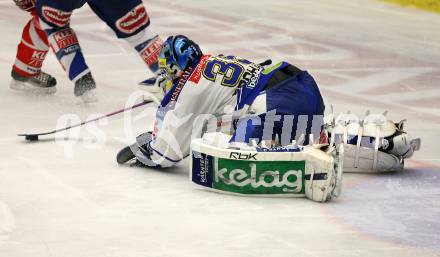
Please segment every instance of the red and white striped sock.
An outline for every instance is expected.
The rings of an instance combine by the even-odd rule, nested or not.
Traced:
[[[36,75],[40,72],[47,53],[49,48],[48,40],[47,36],[43,30],[39,28],[37,17],[33,17],[26,25],[23,30],[21,42],[19,44],[17,48],[17,53],[15,62],[13,68],[14,71],[20,75],[26,77],[31,77]]]

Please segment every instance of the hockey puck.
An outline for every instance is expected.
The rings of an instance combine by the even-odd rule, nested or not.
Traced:
[[[38,141],[38,135],[26,135],[25,138],[27,141]]]

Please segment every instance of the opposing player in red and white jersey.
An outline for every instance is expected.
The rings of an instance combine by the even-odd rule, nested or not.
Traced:
[[[18,47],[17,56],[12,72],[13,82],[11,86],[15,88],[21,88],[27,84],[30,84],[51,93],[55,92],[56,79],[41,71],[41,67],[50,46],[70,79],[75,84],[74,91],[75,96],[79,96],[86,102],[92,102],[97,100],[94,90],[97,86],[87,65],[75,32],[70,26],[70,18],[74,10],[80,8],[87,3],[97,16],[101,19],[113,30],[117,37],[126,40],[139,54],[153,72],[157,70],[157,57],[163,42],[151,27],[149,17],[141,0],[110,0],[106,1],[90,0],[14,0],[16,5],[32,14],[32,18],[24,28],[21,41]]]

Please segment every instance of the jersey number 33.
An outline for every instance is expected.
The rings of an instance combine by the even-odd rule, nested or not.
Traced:
[[[203,75],[205,79],[215,82],[221,78],[220,85],[227,87],[236,87],[239,83],[243,76],[245,70],[244,65],[253,64],[247,60],[237,59],[231,56],[229,57],[219,58],[215,58],[207,62],[203,71]],[[218,79],[218,75],[222,75],[219,77]]]

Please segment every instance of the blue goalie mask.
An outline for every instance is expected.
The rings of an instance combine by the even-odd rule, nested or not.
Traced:
[[[177,77],[179,72],[186,70],[188,68],[193,66],[198,63],[202,55],[202,53],[198,45],[188,38],[182,35],[168,37],[161,50],[159,54],[159,68],[167,73],[173,77]]]

